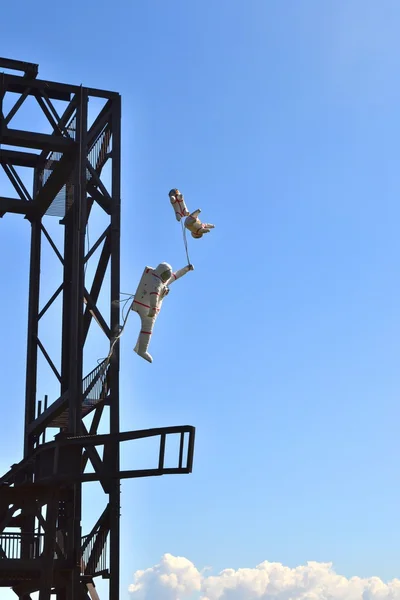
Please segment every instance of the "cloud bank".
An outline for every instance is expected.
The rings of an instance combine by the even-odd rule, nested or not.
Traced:
[[[347,578],[335,573],[331,563],[309,562],[305,565],[292,568],[287,567],[282,564],[265,561],[253,568],[225,569],[217,575],[207,575],[205,570],[200,572],[192,562],[186,558],[165,554],[159,564],[145,570],[134,572],[134,582],[129,587],[131,600],[185,600],[195,598],[203,600],[400,600],[400,579],[395,579],[385,584],[379,577],[364,578],[356,577]]]

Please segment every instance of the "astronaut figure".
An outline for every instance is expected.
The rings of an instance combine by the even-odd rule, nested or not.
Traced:
[[[156,319],[161,309],[163,300],[169,292],[169,285],[184,275],[189,271],[194,269],[193,265],[188,265],[174,273],[172,271],[172,267],[167,263],[163,262],[155,269],[150,267],[146,267],[141,278],[132,303],[131,309],[139,314],[141,321],[141,328],[134,351],[140,356],[151,363],[153,359],[147,351]]]
[[[189,212],[186,206],[183,195],[178,189],[172,189],[169,193],[170,202],[173,207],[175,212],[176,220],[179,221],[184,217],[189,215]]]
[[[202,210],[198,209],[190,214],[185,220],[184,224],[187,229],[191,232],[192,237],[197,238],[201,238],[203,234],[208,233],[215,227],[213,224],[206,223],[202,223],[198,217],[201,211]]]

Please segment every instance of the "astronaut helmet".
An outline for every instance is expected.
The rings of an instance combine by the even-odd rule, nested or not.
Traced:
[[[164,283],[170,279],[172,275],[172,266],[165,262],[159,264],[155,270],[155,272],[161,279]]]
[[[171,189],[169,193],[169,197],[175,197],[179,199],[182,198],[182,193],[178,190],[180,189],[173,188],[175,189]]]

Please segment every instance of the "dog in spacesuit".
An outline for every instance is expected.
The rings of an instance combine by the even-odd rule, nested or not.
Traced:
[[[138,313],[141,319],[141,328],[134,351],[140,356],[151,363],[153,361],[152,356],[147,352],[156,319],[161,309],[163,300],[169,292],[169,285],[190,271],[194,269],[193,265],[189,264],[173,274],[172,268],[168,263],[162,262],[155,270],[151,267],[146,267],[143,273],[134,297],[131,308],[134,311]]]
[[[198,239],[215,227],[213,224],[206,223],[202,223],[198,217],[201,211],[200,208],[190,214],[185,203],[183,195],[178,189],[172,189],[169,193],[170,201],[174,209],[177,222],[178,221],[185,217],[184,225],[191,233],[192,237]]]
[[[201,238],[203,234],[208,233],[215,227],[213,224],[206,223],[202,223],[198,217],[202,209],[198,209],[185,218],[184,226],[191,232],[192,237],[197,238],[195,239]]]

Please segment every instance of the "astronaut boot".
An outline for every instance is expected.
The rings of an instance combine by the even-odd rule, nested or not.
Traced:
[[[153,358],[147,351],[149,345],[151,333],[141,332],[137,343],[134,350],[137,354],[152,364]]]
[[[152,357],[148,352],[144,352],[144,353],[137,352],[137,354],[146,360],[150,363],[154,362]]]
[[[138,345],[136,345],[134,349],[134,353],[135,352],[140,356],[146,360],[151,363],[153,362],[153,359],[151,355],[146,351],[142,351]]]

